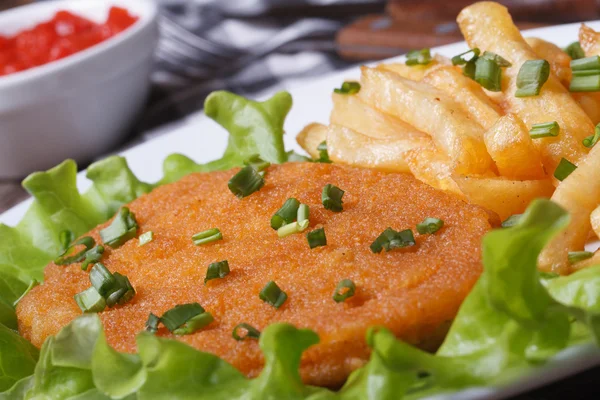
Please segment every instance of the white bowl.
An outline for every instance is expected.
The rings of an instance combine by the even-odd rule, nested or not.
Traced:
[[[110,7],[114,5],[124,7],[139,18],[136,23],[120,34],[90,48],[60,60],[24,71],[0,77],[0,178],[20,178],[33,171],[46,169],[68,158],[83,162],[88,161],[108,150],[121,141],[142,109],[150,88],[150,75],[153,63],[153,53],[158,40],[157,8],[153,0],[56,0],[23,6],[0,13],[0,35],[12,35],[53,17],[56,11],[63,9],[71,11],[97,22],[105,22]]]

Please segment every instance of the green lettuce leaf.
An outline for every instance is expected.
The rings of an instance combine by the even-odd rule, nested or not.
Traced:
[[[0,299],[0,323],[6,327],[13,330],[17,330],[17,320],[14,308],[12,304],[8,304],[5,300]]]
[[[12,387],[19,380],[32,374],[36,365],[38,357],[38,350],[26,340],[20,336],[14,331],[0,323],[0,393]]]
[[[308,387],[303,384],[298,371],[302,352],[318,341],[318,336],[310,330],[297,329],[287,324],[274,324],[265,329],[260,339],[260,344],[265,356],[265,368],[257,379],[248,379],[233,367],[214,355],[201,352],[181,342],[157,337],[147,332],[140,333],[137,338],[138,354],[118,353],[107,344],[99,318],[95,315],[83,315],[64,328],[54,337],[49,338],[45,343],[33,376],[22,379],[11,390],[0,395],[0,399],[141,399],[149,400],[172,399],[237,399],[241,400],[264,399],[304,399],[311,395],[332,394],[327,389]]]
[[[198,164],[187,157],[179,154],[170,155],[165,161],[163,167],[164,177],[161,183],[168,183],[173,182],[188,174],[195,172],[206,172],[220,170],[226,170],[243,165],[243,162],[251,156],[257,154],[264,160],[273,163],[282,163],[288,161],[289,154],[284,151],[283,136],[284,132],[283,125],[286,117],[292,105],[291,95],[287,92],[279,92],[269,99],[263,102],[253,101],[227,91],[217,91],[210,94],[205,101],[204,108],[206,115],[214,120],[229,132],[228,145],[222,158],[205,164]]]
[[[9,389],[1,393],[0,394],[0,400],[19,400],[24,399],[33,386],[34,382],[34,376],[32,375],[22,379],[17,382]]]

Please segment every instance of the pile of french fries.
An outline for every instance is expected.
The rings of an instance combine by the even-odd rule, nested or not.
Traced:
[[[319,158],[317,146],[325,140],[330,159],[335,162],[390,171],[410,173],[423,182],[496,212],[503,220],[512,215],[522,213],[534,198],[551,198],[571,212],[570,226],[546,248],[538,261],[542,270],[565,274],[577,269],[600,262],[600,253],[585,261],[572,265],[568,259],[569,252],[583,250],[591,231],[600,236],[600,144],[590,150],[581,143],[583,139],[594,134],[595,125],[600,122],[600,92],[570,93],[568,88],[571,78],[570,57],[560,47],[538,38],[524,39],[504,6],[491,2],[480,2],[465,8],[459,15],[457,21],[469,47],[496,53],[513,64],[502,71],[502,91],[488,92],[445,58],[436,55],[430,64],[410,66],[401,63],[381,64],[375,67],[361,67],[360,92],[351,95],[333,94],[333,109],[328,126],[316,123],[308,125],[297,137],[299,143],[312,157]],[[515,97],[517,72],[525,60],[548,60],[551,72],[539,95],[531,97]],[[587,57],[600,55],[600,35],[583,24],[578,38]],[[559,136],[531,139],[529,132],[531,125],[555,121],[561,126]],[[552,176],[562,157],[579,167],[561,183]]]

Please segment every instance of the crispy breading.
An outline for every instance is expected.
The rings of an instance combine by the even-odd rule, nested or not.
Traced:
[[[271,323],[283,321],[314,330],[320,335],[320,342],[305,353],[301,365],[302,379],[313,385],[338,386],[370,357],[364,336],[367,328],[376,325],[385,326],[406,341],[426,348],[439,340],[481,272],[480,238],[491,228],[487,211],[421,183],[409,175],[319,163],[289,163],[269,167],[262,190],[242,199],[237,198],[227,189],[227,182],[236,171],[189,175],[176,183],[160,187],[129,204],[140,226],[139,233],[154,231],[154,241],[140,247],[137,239],[132,239],[120,248],[106,251],[102,261],[108,269],[128,276],[138,293],[131,302],[100,313],[109,343],[120,351],[135,352],[135,335],[142,330],[150,312],[160,315],[177,304],[199,302],[216,320],[206,328],[193,334],[176,338],[197,348],[220,356],[249,376],[256,376],[262,368],[263,360],[256,340],[234,341],[231,329],[243,321],[262,330]],[[37,346],[82,313],[72,296],[90,286],[88,275],[78,264],[63,266],[51,264],[45,270],[45,283],[34,289],[18,304],[19,332]],[[270,218],[290,196],[310,205],[310,230],[324,226],[328,245],[310,250],[304,233],[280,239],[270,225]],[[444,219],[444,228],[432,235],[415,235],[417,244],[410,248],[375,254],[368,247],[387,226],[399,230],[413,228],[428,216]],[[329,182],[345,190],[343,211],[337,213],[324,209],[321,203],[321,189]],[[261,301],[258,294],[269,280],[274,280],[290,297],[278,310]],[[356,296],[339,305],[331,299],[338,281],[351,278],[357,285]],[[225,240],[202,246],[192,245],[192,234],[214,227],[221,228]],[[227,277],[204,283],[207,265],[227,259],[232,272]],[[162,326],[157,333],[162,336],[173,336]],[[98,241],[99,227],[90,234]]]

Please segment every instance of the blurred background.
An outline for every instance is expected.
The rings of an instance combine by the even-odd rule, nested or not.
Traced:
[[[160,7],[160,39],[155,54],[154,68],[151,76],[152,88],[144,110],[129,132],[113,151],[119,151],[166,132],[190,114],[201,111],[205,96],[215,89],[227,89],[245,96],[258,97],[264,92],[295,84],[363,62],[400,55],[411,49],[437,46],[462,40],[455,19],[458,12],[473,0],[191,0],[155,0]],[[521,29],[600,18],[597,0],[499,0],[507,6]],[[10,181],[0,179],[0,213],[26,196],[20,188],[20,180]],[[35,2],[35,0],[0,0],[0,10]]]
[[[395,56],[414,48],[432,47],[463,40],[454,19],[461,9],[474,1],[469,0],[203,0],[155,0],[161,7],[160,29],[161,33],[152,80],[153,88],[145,112],[136,124],[128,140],[134,139],[143,140],[142,132],[149,132],[201,109],[205,96],[214,89],[227,89],[246,96],[256,95],[265,90],[275,90],[283,81],[308,79],[361,62]],[[599,19],[599,9],[596,0],[499,0],[509,7],[511,13],[521,29],[579,21]],[[0,8],[7,8],[32,2],[34,0],[0,0]]]
[[[118,151],[168,131],[186,116],[201,110],[206,95],[215,89],[227,89],[245,96],[258,97],[261,93],[318,77],[332,71],[347,68],[358,63],[395,56],[412,49],[437,46],[462,40],[455,19],[458,12],[473,0],[210,0],[155,0],[160,7],[160,36],[151,77],[152,89],[144,111],[114,151]],[[521,29],[579,21],[599,19],[598,0],[499,0],[507,6]],[[0,212],[25,197],[17,181],[0,181]],[[0,10],[35,2],[35,0],[0,0]]]
[[[183,121],[184,117],[200,111],[206,95],[216,89],[227,89],[245,96],[257,97],[266,91],[272,91],[285,85],[307,81],[336,70],[350,67],[358,63],[400,55],[409,50],[436,46],[463,40],[454,19],[461,9],[474,1],[468,0],[188,0],[155,0],[160,6],[160,38],[151,75],[152,89],[144,110],[130,131],[113,151],[119,151],[165,132]],[[508,6],[519,27],[523,29],[580,21],[600,19],[598,0],[496,0]],[[519,399],[572,399],[587,398],[585,389],[595,384],[600,369],[596,369],[519,397]],[[0,213],[26,197],[26,193],[20,188],[20,180],[0,180]],[[0,10],[30,3],[35,0],[0,0]]]

